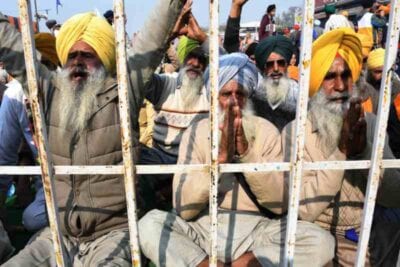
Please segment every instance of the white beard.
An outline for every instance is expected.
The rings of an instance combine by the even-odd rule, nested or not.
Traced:
[[[343,124],[343,117],[345,113],[349,106],[350,101],[350,97],[354,97],[358,96],[359,92],[358,88],[354,88],[352,95],[349,96],[348,100],[343,103],[337,103],[329,101],[329,98],[325,93],[322,87],[312,98],[309,104],[310,110],[309,112],[311,116],[313,116],[315,122],[318,129],[318,134],[323,146],[327,149],[326,151],[330,156],[338,146],[340,140],[341,132]],[[337,94],[330,96],[331,97],[335,97],[344,94]]]
[[[95,101],[97,93],[103,88],[106,77],[106,71],[104,67],[101,67],[88,75],[87,81],[75,85],[70,79],[70,72],[68,69],[64,69],[59,72],[57,76],[57,85],[61,92],[62,103],[59,107],[59,116],[60,126],[73,132],[74,133],[80,133],[88,127],[89,120],[95,106]]]
[[[200,93],[202,88],[204,84],[203,76],[201,75],[197,76],[195,79],[191,79],[186,73],[187,67],[185,67],[180,71],[181,83],[180,92],[182,97],[183,105],[189,107],[190,107],[196,103],[200,97]]]
[[[258,95],[258,97],[264,100],[268,101],[271,107],[279,106],[279,108],[285,111],[294,112],[296,107],[296,103],[291,103],[292,101],[288,96],[291,89],[290,79],[284,75],[279,80],[275,80],[271,78],[267,77],[263,77],[263,79],[259,86]]]

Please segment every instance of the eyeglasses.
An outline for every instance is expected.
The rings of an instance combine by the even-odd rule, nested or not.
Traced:
[[[264,68],[266,70],[270,70],[274,68],[275,64],[279,65],[277,66],[281,68],[287,67],[286,66],[287,64],[285,59],[278,59],[280,60],[276,60],[268,61],[266,62]]]

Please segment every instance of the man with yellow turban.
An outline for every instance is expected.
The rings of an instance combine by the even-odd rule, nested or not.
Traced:
[[[270,36],[262,40],[257,46],[255,52],[256,64],[262,76],[259,80],[259,84],[255,92],[251,97],[257,115],[266,119],[275,125],[281,131],[285,125],[294,119],[295,115],[298,90],[298,85],[296,81],[288,77],[288,67],[292,57],[295,52],[295,48],[291,41],[285,36],[278,35],[276,36]]]
[[[310,88],[309,93],[310,97],[309,110],[305,133],[305,161],[313,162],[318,161],[337,161],[361,159],[370,159],[375,125],[375,116],[370,113],[364,113],[361,104],[358,89],[355,85],[360,76],[362,60],[362,53],[361,44],[354,31],[348,28],[340,28],[324,34],[313,43],[311,65]],[[319,171],[304,171],[302,177],[301,200],[299,210],[300,219],[316,223],[333,234],[335,238],[337,248],[334,263],[343,266],[354,266],[357,252],[357,244],[361,226],[368,172],[357,170],[346,171],[342,170],[323,170]],[[400,206],[400,188],[399,171],[387,168],[381,178],[377,203],[387,207],[393,207]],[[283,131],[283,147],[286,160],[290,159],[291,147],[294,143],[294,123],[290,123]],[[384,159],[395,159],[388,145],[384,146]],[[369,264],[369,255],[365,262]]]
[[[123,162],[120,135],[120,120],[118,110],[118,88],[115,77],[115,48],[114,31],[106,20],[91,13],[84,13],[73,16],[63,24],[56,41],[57,52],[62,68],[59,72],[52,72],[41,66],[39,70],[40,84],[44,96],[43,103],[48,133],[48,140],[53,165],[117,165]],[[54,180],[55,186],[56,203],[59,208],[60,228],[66,249],[67,265],[97,266],[106,265],[131,266],[128,226],[123,175],[57,175]],[[162,48],[167,47],[168,37],[185,2],[184,0],[160,0],[143,27],[152,31],[141,30],[133,49],[128,54],[127,63],[128,67],[130,116],[132,116],[134,159],[138,159],[138,115],[143,99],[143,90],[165,52]],[[0,57],[10,74],[19,79],[24,86],[27,82],[20,34],[10,26],[5,18],[0,13]],[[55,266],[56,262],[50,230],[46,227],[33,241],[2,266]],[[161,20],[165,22],[153,28],[154,21]]]
[[[366,81],[371,85],[374,90],[369,95],[371,99],[374,113],[377,113],[377,109],[379,100],[379,92],[381,85],[382,76],[384,67],[385,53],[385,49],[379,48],[370,52],[367,60],[366,67],[367,71],[366,72]],[[397,74],[393,72],[392,81],[392,100],[400,91],[400,82],[399,78]]]

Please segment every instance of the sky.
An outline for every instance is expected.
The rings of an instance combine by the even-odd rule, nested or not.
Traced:
[[[61,23],[74,14],[89,11],[97,11],[101,14],[112,8],[113,0],[60,0],[63,6],[59,8],[59,14],[56,13],[56,0],[36,0],[39,12],[45,14],[48,8],[48,19],[55,19]],[[127,31],[129,35],[139,30],[152,9],[156,4],[157,0],[125,0],[125,10],[128,19],[127,26]],[[249,0],[244,7],[242,13],[242,22],[259,21],[265,12],[267,5],[274,3],[273,1],[253,0]],[[209,1],[205,0],[193,0],[192,12],[202,27],[208,27],[209,15],[208,9],[209,5]],[[7,15],[18,16],[18,0],[1,0],[0,11]],[[301,6],[304,2],[300,0],[282,0],[275,1],[278,14],[292,6]],[[220,24],[225,24],[228,16],[230,7],[232,0],[220,0]],[[40,31],[48,31],[42,19],[40,26]],[[34,0],[31,0],[33,9]]]

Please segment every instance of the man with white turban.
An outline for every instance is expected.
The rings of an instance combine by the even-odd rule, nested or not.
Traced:
[[[326,33],[319,37],[313,44],[309,94],[311,98],[309,105],[309,110],[305,133],[306,137],[304,156],[306,162],[325,161],[364,160],[370,159],[375,125],[375,116],[370,113],[364,113],[355,83],[359,79],[362,66],[362,49],[360,40],[351,28],[340,28]],[[336,241],[336,252],[334,263],[340,266],[354,266],[356,256],[358,237],[360,232],[367,182],[368,170],[319,170],[319,171],[303,171],[299,215],[300,219],[316,223],[333,234]],[[380,179],[380,185],[376,202],[386,207],[393,207],[400,206],[400,175],[395,169],[386,169]],[[291,147],[294,143],[294,123],[290,123],[284,130],[282,136],[285,160],[290,159]],[[395,159],[389,147],[386,143],[384,149],[384,159]],[[370,263],[368,257],[366,267]]]
[[[41,65],[39,70],[40,86],[43,93],[43,103],[52,163],[56,165],[117,165],[123,163],[120,127],[118,92],[115,76],[115,42],[113,29],[105,19],[92,13],[82,13],[72,17],[64,23],[56,39],[56,51],[63,69],[58,72],[51,72]],[[98,266],[105,265],[131,266],[128,225],[123,175],[57,175],[54,180],[56,203],[59,208],[60,228],[66,249],[66,265]],[[170,33],[185,1],[181,0],[160,1],[143,27],[152,31],[143,30],[127,59],[129,75],[129,101],[132,123],[134,158],[137,159],[138,141],[138,115],[143,99],[143,89],[156,68],[165,51],[158,47],[166,47]],[[4,62],[9,73],[20,80],[24,89],[27,81],[20,34],[11,27],[0,13],[0,60]],[[49,228],[45,228],[34,240],[15,256],[3,266],[56,266],[56,260]],[[153,28],[154,21],[163,18],[166,23]]]
[[[218,200],[219,206],[218,221],[218,267],[225,263],[234,266],[270,266],[279,264],[283,251],[282,234],[286,223],[279,218],[287,209],[287,199],[282,172],[270,172],[268,173],[248,173],[224,174],[220,175]],[[208,266],[208,261],[210,242],[210,217],[208,213],[210,177],[208,170],[199,172],[179,173],[175,174],[173,184],[173,198],[174,212],[152,210],[139,221],[139,233],[143,253],[158,266]],[[257,86],[258,74],[255,66],[245,54],[235,53],[220,57],[219,64],[218,101],[220,112],[219,126],[220,135],[218,163],[251,163],[274,162],[282,160],[280,137],[278,130],[268,121],[252,115],[250,102],[248,98]],[[298,227],[295,257],[294,261],[296,266],[309,266],[310,262],[318,266],[322,266],[333,257],[333,239],[328,232],[311,223],[299,222]],[[203,119],[187,129],[182,138],[177,164],[205,164],[210,162],[210,149],[208,145],[210,136],[209,119]],[[208,72],[206,70],[205,83],[210,88]]]
[[[348,20],[348,18],[343,15],[335,14],[334,14],[330,16],[328,20],[325,24],[324,33],[339,28],[346,27],[354,29],[354,25]]]

